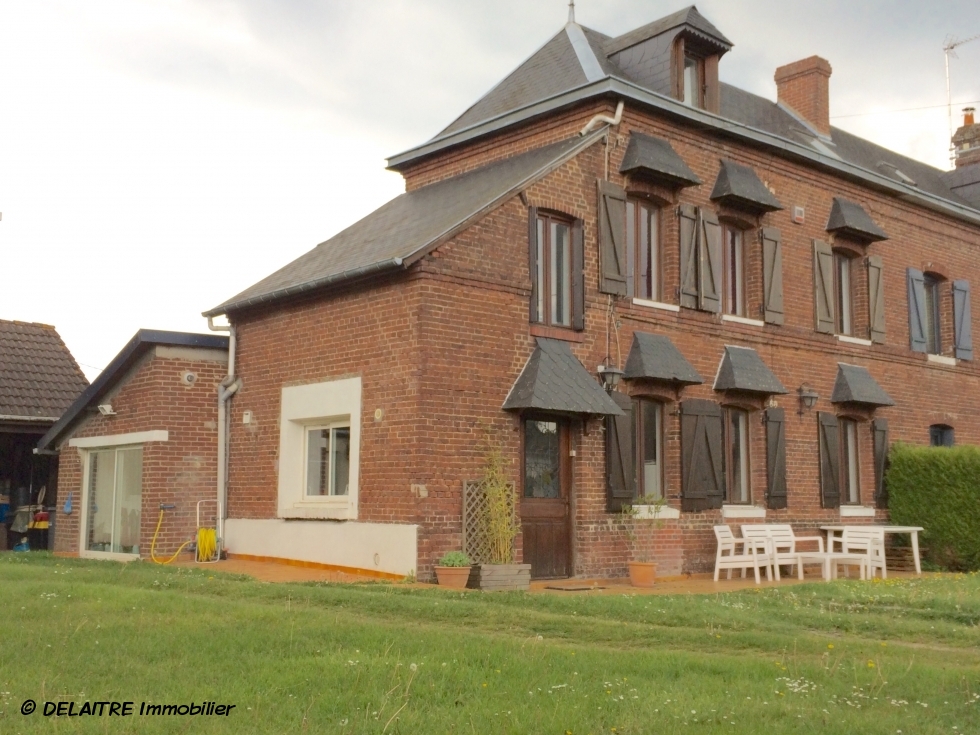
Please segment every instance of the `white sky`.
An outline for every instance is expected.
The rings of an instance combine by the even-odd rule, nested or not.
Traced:
[[[564,26],[567,0],[198,0],[143,1],[139,0],[0,0],[0,317],[54,324],[91,380],[140,327],[206,332],[201,312],[237,293],[402,192],[401,177],[384,170],[384,158],[429,139]],[[721,62],[721,79],[774,100],[773,71],[779,65],[817,53],[832,62],[831,123],[912,157],[947,168],[949,139],[942,46],[947,36],[966,38],[980,33],[980,4],[975,0],[822,0],[702,0],[697,6],[736,46]],[[685,0],[577,0],[578,22],[616,36],[683,7]],[[965,102],[980,102],[980,45],[980,40],[962,45],[950,63],[955,125]]]

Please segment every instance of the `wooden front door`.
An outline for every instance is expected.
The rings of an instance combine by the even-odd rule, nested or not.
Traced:
[[[523,536],[523,560],[531,565],[531,577],[536,579],[568,577],[571,573],[570,490],[571,473],[569,428],[567,422],[558,418],[545,416],[524,420],[523,453],[523,495],[521,503],[521,521]]]

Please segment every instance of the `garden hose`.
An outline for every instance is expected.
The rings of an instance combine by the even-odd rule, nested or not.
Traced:
[[[217,552],[217,541],[216,530],[212,528],[204,528],[202,527],[198,529],[196,559],[199,562],[206,562],[214,560]]]
[[[171,558],[162,561],[156,558],[155,553],[155,545],[162,523],[164,515],[164,511],[161,507],[157,525],[151,543],[150,555],[153,562],[162,565],[169,564],[174,561],[183,549],[191,543],[191,541],[187,541],[178,548]]]

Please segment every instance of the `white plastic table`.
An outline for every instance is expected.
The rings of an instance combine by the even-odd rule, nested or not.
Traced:
[[[918,540],[918,532],[925,530],[921,527],[903,526],[873,526],[882,529],[885,534],[910,534],[916,574],[921,574],[921,569]],[[835,549],[834,542],[843,540],[837,536],[837,532],[842,532],[848,526],[840,524],[835,525],[826,525],[819,527],[823,530],[827,532],[827,549],[829,553]],[[862,524],[861,528],[867,528],[868,526]]]

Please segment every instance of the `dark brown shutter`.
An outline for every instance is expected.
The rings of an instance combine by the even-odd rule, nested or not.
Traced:
[[[870,319],[870,340],[875,343],[885,343],[885,309],[884,290],[883,261],[881,256],[874,255],[867,258]]]
[[[609,294],[625,296],[627,292],[626,234],[626,191],[620,187],[602,180],[598,180],[599,212],[600,292]]]
[[[762,233],[764,277],[764,322],[779,325],[784,324],[784,307],[782,261],[781,234],[778,228],[762,228]]]
[[[814,264],[816,331],[822,333],[833,334],[835,330],[835,287],[833,251],[827,243],[815,239],[813,243],[814,253]]]
[[[700,310],[718,313],[721,309],[723,278],[723,257],[721,227],[715,213],[702,209],[701,214],[701,227],[699,235],[699,306]]]
[[[840,479],[839,424],[836,415],[831,413],[818,412],[819,451],[820,467],[821,504],[823,508],[838,508],[840,504]]]
[[[699,291],[698,286],[698,208],[692,205],[682,204],[678,208],[679,220],[680,246],[680,280],[679,303],[681,307],[694,309],[698,308]]]
[[[529,308],[529,321],[532,323],[538,322],[542,319],[537,309],[538,301],[538,290],[540,286],[538,282],[537,275],[538,266],[537,259],[537,207],[529,207],[528,212],[529,233],[528,237],[529,249],[529,271],[531,284],[531,288]]]
[[[782,509],[787,507],[786,449],[785,442],[785,413],[783,408],[769,408],[765,412],[767,459],[767,507],[771,509]]]
[[[579,331],[585,330],[585,288],[584,265],[584,229],[582,220],[576,219],[573,223],[571,233],[572,259],[571,287],[572,295],[572,328]]]
[[[614,391],[609,395],[624,412],[624,416],[610,416],[606,418],[606,453],[607,497],[607,511],[612,512],[620,512],[624,504],[629,504],[636,496],[636,465],[634,455],[634,425],[633,400],[624,394]]]
[[[879,418],[872,422],[874,456],[875,490],[874,496],[876,507],[881,508],[888,508],[887,489],[884,482],[886,473],[889,444],[887,419]]]
[[[681,403],[682,495],[682,510],[695,512],[721,507],[724,496],[724,475],[722,461],[722,408],[717,404],[708,400],[692,399]]]
[[[955,280],[952,285],[954,312],[954,329],[955,335],[954,354],[957,359],[968,360],[973,360],[971,306],[969,281],[963,280]]]
[[[910,341],[910,347],[912,351],[927,353],[927,346],[925,334],[927,316],[926,312],[924,278],[924,274],[919,270],[912,268],[907,269],[907,282],[909,317]]]

